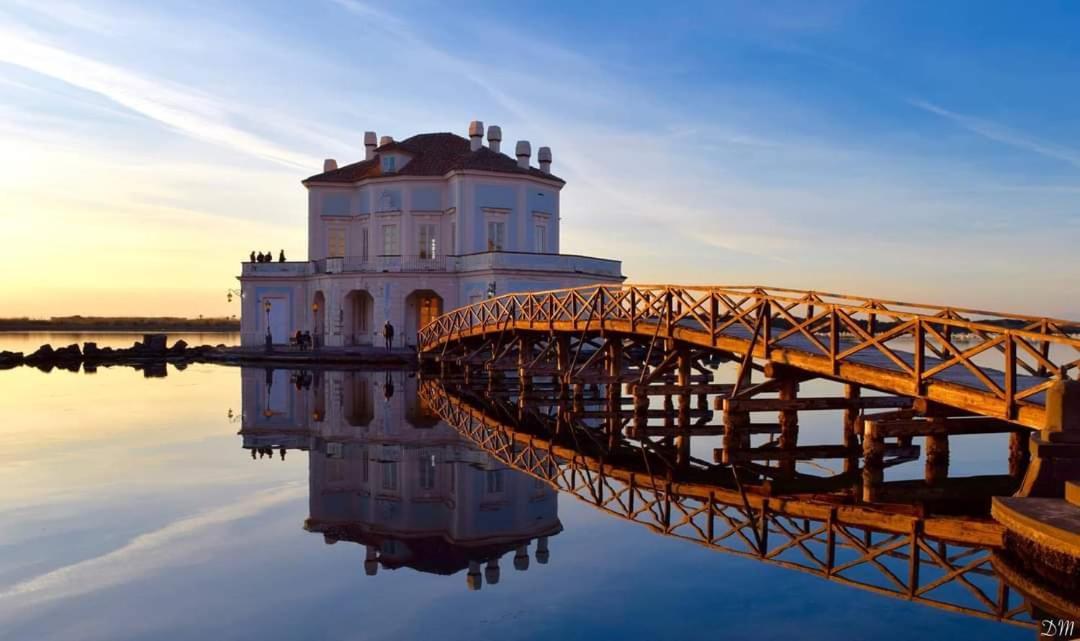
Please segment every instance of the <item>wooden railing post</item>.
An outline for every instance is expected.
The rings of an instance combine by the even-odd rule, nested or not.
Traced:
[[[770,352],[771,330],[771,310],[769,298],[762,298],[762,306],[759,313],[763,315],[762,335],[763,341],[763,358],[768,359]],[[753,349],[753,345],[751,345],[751,350]]]
[[[1017,360],[1016,343],[1014,337],[1011,333],[1006,332],[1005,337],[1005,348],[1004,352],[1005,360],[1004,385],[1004,394],[1005,398],[1004,417],[1007,421],[1014,418],[1015,414],[1014,409],[1017,378],[1016,358]]]
[[[924,392],[923,375],[925,368],[925,332],[923,326],[923,322],[921,318],[916,318],[914,333],[913,375],[914,379],[913,392],[915,396],[922,396]]]

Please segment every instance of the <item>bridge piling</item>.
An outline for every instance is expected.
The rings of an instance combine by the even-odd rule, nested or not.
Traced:
[[[858,457],[855,453],[859,445],[859,433],[861,409],[854,404],[844,410],[843,421],[843,445],[853,453],[844,460],[844,474],[851,474],[858,470]],[[844,398],[849,401],[855,401],[861,397],[861,385],[846,383]]]

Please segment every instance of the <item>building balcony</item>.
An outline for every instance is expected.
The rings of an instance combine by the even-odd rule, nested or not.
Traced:
[[[589,274],[608,277],[621,278],[621,261],[577,255],[503,251],[492,251],[456,256],[456,271],[461,272],[481,271],[490,269],[509,270],[542,271]]]
[[[353,256],[326,258],[307,262],[263,263],[243,263],[242,276],[300,276],[318,274],[363,273],[463,273],[493,270],[537,271],[586,274],[614,278],[622,278],[620,261],[576,255],[502,251],[494,251],[460,255],[395,255]]]
[[[276,262],[260,263],[246,262],[242,263],[242,276],[264,276],[268,277],[287,276],[300,276],[314,273],[312,262],[308,261],[287,261],[285,262]]]

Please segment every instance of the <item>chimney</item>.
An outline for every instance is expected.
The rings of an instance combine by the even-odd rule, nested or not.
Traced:
[[[517,142],[515,150],[518,166],[528,170],[530,163],[531,149],[530,142],[522,140]]]
[[[324,160],[323,167],[323,173],[335,170],[338,168],[336,160],[331,158],[329,158]]]
[[[482,121],[475,120],[470,122],[469,126],[470,150],[475,151],[479,150],[483,144],[484,127]]]
[[[538,154],[538,159],[540,170],[546,173],[551,173],[552,155],[550,147],[539,147]]]
[[[394,142],[392,136],[385,135],[380,138],[379,143],[380,147]]]
[[[500,144],[502,139],[501,134],[501,127],[493,125],[488,127],[487,132],[489,147],[494,153],[500,153]]]
[[[377,141],[376,133],[373,131],[368,131],[364,133],[365,160],[370,160],[374,158]]]

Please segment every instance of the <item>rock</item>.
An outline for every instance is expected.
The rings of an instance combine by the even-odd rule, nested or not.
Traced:
[[[169,350],[170,354],[181,355],[185,353],[188,348],[188,344],[183,339],[177,341]]]
[[[146,334],[143,338],[143,348],[145,352],[152,354],[165,354],[167,351],[167,334]]]
[[[78,361],[82,359],[82,353],[77,343],[54,350],[53,358],[58,361]]]
[[[143,369],[144,378],[163,378],[167,376],[167,369],[165,361],[152,361],[147,363],[146,363]]]
[[[100,357],[101,351],[95,342],[84,342],[83,347],[83,354],[86,359],[95,359]]]
[[[44,344],[37,350],[24,358],[28,362],[32,364],[52,361],[54,356],[54,351],[50,344]]]
[[[24,361],[24,357],[22,352],[0,351],[0,369],[9,369],[21,365]]]

